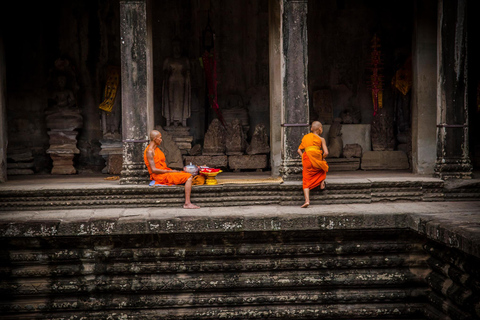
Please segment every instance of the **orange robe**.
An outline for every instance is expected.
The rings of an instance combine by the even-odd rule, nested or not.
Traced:
[[[302,157],[303,175],[303,189],[307,188],[312,189],[320,185],[322,181],[326,179],[326,174],[329,168],[327,162],[323,158],[322,142],[319,136],[313,133],[309,133],[303,137],[299,149],[304,150]]]
[[[150,174],[150,179],[155,181],[155,184],[170,185],[176,185],[183,184],[191,177],[191,173],[181,172],[164,173],[162,174],[152,173],[150,165],[147,158],[147,152],[148,146],[144,153],[144,160]],[[154,153],[154,161],[156,169],[169,170],[173,169],[168,168],[165,161],[165,156],[163,152],[157,147]]]

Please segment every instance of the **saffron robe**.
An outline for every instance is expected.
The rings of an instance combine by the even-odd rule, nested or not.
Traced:
[[[147,158],[147,152],[148,146],[144,153],[144,160],[150,174],[150,179],[155,181],[155,184],[170,185],[178,185],[183,184],[191,177],[190,173],[183,172],[161,173],[163,174],[153,173],[152,172],[150,165]],[[154,161],[156,169],[169,170],[173,169],[168,168],[166,164],[166,159],[164,154],[157,146],[154,153]]]
[[[299,149],[306,151],[302,155],[303,177],[303,188],[312,189],[320,185],[322,181],[326,179],[326,174],[329,168],[327,162],[323,159],[323,155],[322,142],[319,136],[313,133],[309,133],[303,137]]]

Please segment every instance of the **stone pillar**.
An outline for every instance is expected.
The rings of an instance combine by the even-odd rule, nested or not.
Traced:
[[[284,70],[282,82],[283,89],[282,124],[282,163],[280,168],[280,172],[285,180],[296,180],[301,179],[302,166],[300,157],[297,153],[298,146],[300,145],[303,135],[309,132],[309,111],[308,88],[307,78],[308,74],[308,50],[307,27],[307,16],[308,0],[283,0],[282,32],[282,36],[281,40],[283,52]]]
[[[269,0],[269,70],[270,110],[270,158],[271,172],[272,176],[277,177],[280,175],[280,169],[282,162],[282,129],[281,125],[282,121],[283,93],[283,85],[282,78],[284,62],[283,58],[282,31],[283,0]]]
[[[7,142],[6,103],[6,83],[5,60],[3,40],[1,33],[0,36],[0,183],[7,181]]]
[[[153,76],[151,20],[148,16],[149,0],[139,0],[135,1],[123,0],[120,3],[121,60],[122,120],[123,162],[120,184],[133,184],[148,183],[148,173],[143,158],[143,153],[149,141],[149,131],[154,128],[153,105]]]
[[[415,10],[412,69],[413,73],[412,108],[412,162],[413,172],[419,174],[429,174],[433,176],[436,158],[436,107],[437,89],[436,83],[437,71],[437,11],[431,8],[436,8],[438,0],[415,1]]]
[[[468,137],[468,123],[467,72],[468,68],[467,53],[467,0],[438,0],[438,28],[437,34],[438,38],[437,95],[437,158],[435,166],[435,175],[443,179],[458,178],[472,178],[472,166],[469,158]]]

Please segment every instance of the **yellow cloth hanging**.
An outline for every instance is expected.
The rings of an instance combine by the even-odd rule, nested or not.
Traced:
[[[112,66],[108,68],[108,72],[107,81],[105,88],[104,96],[104,101],[100,104],[99,108],[107,112],[111,112],[114,104],[118,88],[120,76],[120,68]]]

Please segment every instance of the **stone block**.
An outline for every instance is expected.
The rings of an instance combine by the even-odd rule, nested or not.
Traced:
[[[31,150],[25,149],[8,149],[7,154],[7,161],[18,162],[29,162],[34,160]]]
[[[76,174],[77,171],[76,170],[72,165],[54,165],[54,166],[52,169],[51,174],[67,175],[70,174]]]
[[[123,155],[121,154],[112,154],[108,156],[107,167],[107,172],[110,174],[118,175],[121,173],[123,162]]]
[[[228,163],[228,159],[226,155],[220,156],[210,156],[203,155],[199,156],[184,156],[184,165],[189,164],[191,163],[198,166],[206,166],[214,168],[227,168]]]
[[[343,154],[345,158],[361,158],[362,154],[362,147],[358,144],[346,144],[343,149]]]
[[[342,139],[344,145],[351,144],[359,144],[362,148],[363,152],[370,151],[372,150],[371,143],[371,128],[370,124],[342,124]],[[324,131],[322,135],[326,140],[328,146],[329,145],[328,134],[330,129],[330,125],[323,125]]]
[[[233,155],[228,157],[228,164],[229,168],[234,170],[249,169],[265,169],[267,166],[267,155],[263,154],[264,155]]]
[[[368,151],[363,154],[361,162],[361,169],[366,170],[404,170],[409,169],[409,164],[407,156],[404,151]]]
[[[34,171],[31,169],[22,169],[17,168],[13,169],[7,169],[7,175],[30,175],[34,174]]]
[[[10,163],[11,162],[7,163],[7,169],[29,169],[34,167],[34,162],[22,162]]]
[[[334,171],[351,171],[358,170],[360,167],[360,159],[358,158],[327,158],[326,160],[329,166],[329,172]]]

